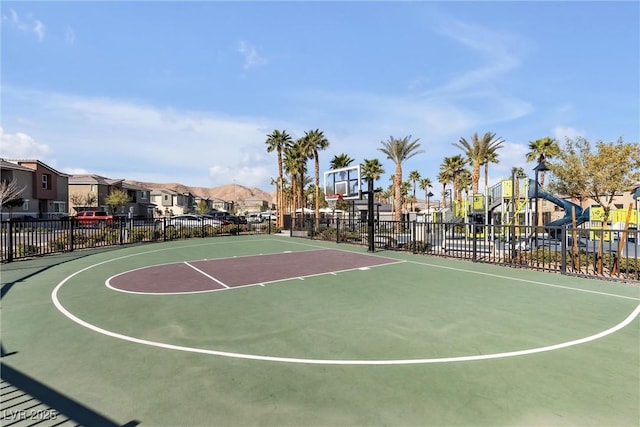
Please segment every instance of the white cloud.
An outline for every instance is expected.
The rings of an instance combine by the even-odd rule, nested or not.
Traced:
[[[553,134],[555,139],[561,144],[568,138],[573,139],[580,136],[585,137],[586,135],[585,131],[568,126],[556,126],[553,130]]]
[[[41,42],[45,37],[45,26],[43,22],[37,19],[34,19],[30,14],[25,17],[27,18],[21,18],[17,11],[14,9],[10,9],[9,16],[4,15],[2,19],[8,22],[15,28],[21,31],[33,33]]]
[[[35,20],[33,26],[33,31],[41,42],[44,38],[45,34],[45,27],[43,23],[39,20]]]
[[[267,60],[259,54],[256,48],[252,45],[245,41],[239,41],[237,51],[243,56],[244,60],[243,69],[247,71],[252,68],[253,68],[267,64]]]
[[[44,144],[39,144],[31,136],[19,132],[14,134],[6,133],[0,127],[0,155],[5,158],[14,159],[38,159],[47,158],[51,152],[50,147]]]
[[[232,118],[208,112],[182,111],[105,98],[86,98],[62,94],[34,91],[25,92],[9,88],[6,92],[6,103],[12,105],[11,117],[29,116],[32,124],[11,122],[12,127],[37,129],[39,134],[47,136],[47,146],[39,144],[25,134],[3,135],[3,152],[11,149],[13,157],[33,157],[59,165],[57,169],[64,171],[81,170],[110,177],[156,182],[177,182],[187,185],[208,187],[230,183],[234,180],[239,184],[269,188],[269,176],[275,175],[277,167],[275,159],[267,155],[264,143],[269,126],[259,119]]]

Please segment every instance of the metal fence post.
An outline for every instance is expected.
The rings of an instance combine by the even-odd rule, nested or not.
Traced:
[[[417,221],[413,219],[412,224],[412,242],[411,240],[412,248],[412,252],[413,254],[417,254]]]
[[[74,222],[75,222],[73,218],[69,218],[69,248],[70,252],[73,252],[75,248],[75,237]]]
[[[477,251],[476,224],[473,216],[471,216],[470,227],[471,227],[472,249],[472,260],[473,262],[477,262]]]
[[[14,250],[13,237],[13,228],[11,218],[7,223],[7,256],[7,261],[12,263],[13,259]]]
[[[567,268],[566,264],[567,238],[568,234],[566,224],[559,229],[560,234],[561,244],[561,261],[560,270],[561,274],[566,274]]]

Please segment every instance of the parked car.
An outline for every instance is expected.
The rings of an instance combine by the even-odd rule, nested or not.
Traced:
[[[262,220],[267,220],[276,221],[277,219],[276,215],[274,213],[270,212],[263,212],[259,215],[264,219]]]
[[[246,218],[248,223],[260,223],[266,220],[267,219],[263,218],[260,214],[251,214]]]
[[[213,227],[225,225],[223,221],[219,219],[214,218],[207,215],[195,214],[185,214],[181,215],[174,216],[165,220],[165,226],[168,227],[172,226],[175,227],[194,227],[211,226]]]
[[[237,216],[225,211],[210,211],[207,215],[217,219],[219,219],[231,224],[247,224],[247,219],[243,216]]]
[[[80,212],[75,216],[73,217],[77,224],[81,226],[96,226],[103,227],[113,224],[113,216],[104,211],[99,211],[89,210]]]

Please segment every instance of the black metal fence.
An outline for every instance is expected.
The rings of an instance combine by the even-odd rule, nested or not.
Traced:
[[[574,275],[626,281],[640,282],[640,237],[636,228],[624,232],[585,228],[573,229],[566,227],[538,227],[538,234],[532,226],[405,221],[375,221],[374,226],[373,243],[369,242],[368,223],[360,219],[346,218],[321,218],[317,224],[312,214],[291,218],[290,236],[368,246],[377,250],[409,251],[413,253],[470,260],[474,262],[498,264],[507,266]],[[45,220],[18,220],[2,222],[0,232],[1,262],[7,262],[43,255],[85,249],[181,239],[250,234],[268,234],[280,231],[270,221],[245,224],[182,226],[173,225],[165,219],[153,220],[119,219],[112,224],[82,227],[71,219]]]
[[[156,242],[169,240],[230,235],[270,233],[276,230],[270,222],[242,224],[234,223],[220,226],[204,223],[193,226],[184,226],[172,224],[168,219],[136,219],[118,218],[109,224],[105,223],[88,226],[82,226],[70,217],[65,219],[39,219],[2,221],[0,231],[0,241],[1,261],[6,262],[43,255],[77,250],[147,242]]]
[[[348,219],[323,219],[317,224],[312,216],[296,217],[295,226],[291,230],[291,236],[363,245],[380,249],[406,251],[418,254],[464,259],[476,262],[498,264],[507,266],[581,276],[626,281],[640,281],[640,251],[638,230],[630,228],[627,232],[585,228],[573,229],[569,227],[538,227],[538,232],[534,233],[535,227],[519,225],[493,225],[469,223],[441,223],[378,221],[374,223],[373,246],[369,242],[367,221]]]

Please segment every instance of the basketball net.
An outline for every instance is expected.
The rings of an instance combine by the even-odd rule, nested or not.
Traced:
[[[340,194],[335,195],[337,196],[336,198],[328,201],[328,205],[332,211],[333,212],[335,212],[337,206],[337,202],[343,200],[343,196],[344,195]]]

